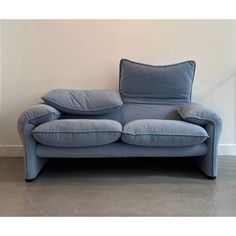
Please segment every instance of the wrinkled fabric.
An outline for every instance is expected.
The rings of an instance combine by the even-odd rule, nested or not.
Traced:
[[[58,120],[47,122],[36,127],[32,132],[33,137],[40,143],[45,145],[57,147],[76,147],[95,146],[108,144],[117,141],[120,137],[122,131],[122,127],[120,123],[116,121],[108,120],[83,120],[76,119],[72,120]]]
[[[71,114],[90,115],[94,115],[105,114],[111,112],[120,108],[123,104],[122,100],[118,91],[112,90],[76,90],[60,89],[52,90],[42,97],[43,101],[48,104],[54,107],[58,110],[65,113]]]
[[[126,143],[133,145],[146,146],[165,146],[169,147],[176,146],[189,146],[199,144],[204,142],[208,138],[208,134],[202,127],[182,121],[166,120],[142,119],[144,120],[138,120],[130,122],[124,126],[123,133],[121,137],[121,140]]]
[[[137,103],[160,104],[178,104],[178,105],[187,103],[191,101],[192,85],[194,79],[195,69],[195,61],[188,61],[176,64],[169,65],[165,66],[156,66],[143,64],[131,61],[124,59],[122,59],[120,63],[120,92],[124,103],[128,102]]]

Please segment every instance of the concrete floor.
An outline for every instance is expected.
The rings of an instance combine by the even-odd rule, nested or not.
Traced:
[[[61,160],[50,160],[37,179],[37,180],[31,183],[25,183],[23,175],[23,158],[15,157],[2,157],[0,160],[0,215],[3,216],[236,216],[236,157],[220,157],[219,164],[219,173],[216,180],[208,180],[189,160],[180,158],[176,159],[116,159],[84,160],[79,159]]]

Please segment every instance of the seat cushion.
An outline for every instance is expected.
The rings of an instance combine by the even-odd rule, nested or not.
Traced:
[[[40,125],[35,128],[32,132],[33,137],[40,143],[45,145],[57,147],[79,147],[94,146],[103,145],[115,142],[120,138],[122,130],[122,126],[119,122],[111,120],[91,120],[87,119],[81,120],[77,119],[71,120],[58,120],[45,123]]]
[[[42,98],[45,103],[54,107],[58,110],[64,113],[72,114],[87,115],[99,115],[108,113],[118,109],[122,106],[123,102],[118,91],[112,90],[76,90],[60,89],[52,90],[42,97]]]
[[[123,133],[121,137],[122,141],[129,144],[143,146],[170,146],[168,147],[177,146],[187,146],[199,144],[204,142],[208,138],[208,134],[202,127],[182,121],[172,120],[145,119],[141,119],[143,120],[138,120],[132,121],[128,123],[124,126]]]

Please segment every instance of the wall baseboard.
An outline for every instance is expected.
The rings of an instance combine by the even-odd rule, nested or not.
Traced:
[[[0,157],[18,157],[23,156],[23,146],[21,145],[0,145]],[[236,156],[236,144],[220,144],[219,147],[219,155],[222,156]]]
[[[218,152],[220,156],[236,156],[236,144],[221,144],[220,143]]]

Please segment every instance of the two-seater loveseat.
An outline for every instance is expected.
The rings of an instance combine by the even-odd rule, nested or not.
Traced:
[[[60,89],[53,90],[42,97],[44,103],[31,106],[18,118],[18,129],[24,146],[25,170],[25,178],[28,182],[36,177],[49,158],[101,158],[124,157],[178,157],[182,156],[195,157],[201,170],[209,177],[217,177],[217,150],[222,124],[222,120],[216,113],[201,105],[191,102],[192,85],[195,72],[195,61],[190,61],[164,66],[155,66],[138,63],[123,59],[120,63],[120,72],[119,91],[107,90],[93,90],[89,91]]]

